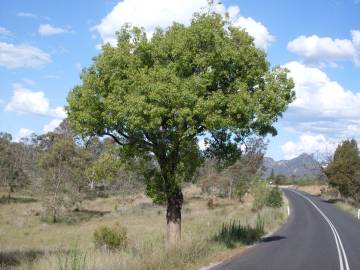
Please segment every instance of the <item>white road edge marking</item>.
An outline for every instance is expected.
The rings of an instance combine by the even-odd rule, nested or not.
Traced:
[[[290,206],[287,206],[288,217],[289,215],[290,217]]]
[[[345,251],[340,237],[335,227],[331,221],[314,202],[307,197],[300,193],[294,190],[288,189],[291,191],[297,194],[310,202],[315,208],[322,216],[328,224],[330,227],[334,236],[338,252],[340,267],[341,270],[344,270],[343,259],[344,257],[345,270],[350,270],[350,269]]]

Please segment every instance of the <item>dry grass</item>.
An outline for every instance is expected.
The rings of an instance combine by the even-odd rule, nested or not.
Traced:
[[[299,190],[303,191],[316,196],[320,196],[321,194],[321,190],[327,188],[327,185],[314,185],[296,186],[296,185],[292,187],[294,187]]]
[[[342,201],[339,201],[335,202],[335,205],[339,208],[346,212],[350,213],[352,215],[356,218],[357,218],[357,208],[349,203]]]
[[[85,269],[89,270],[122,269],[136,270],[141,269],[196,269],[213,261],[220,260],[234,254],[243,248],[243,244],[239,242],[234,249],[227,248],[224,244],[216,242],[210,240],[220,228],[222,223],[232,220],[239,220],[244,224],[254,225],[257,214],[251,211],[252,199],[249,195],[241,204],[236,200],[214,199],[215,209],[208,209],[207,198],[202,196],[199,189],[193,186],[185,191],[185,203],[183,207],[182,242],[176,252],[168,253],[164,247],[165,219],[165,208],[153,205],[150,200],[141,194],[130,197],[114,197],[83,202],[83,207],[91,211],[104,212],[104,216],[95,216],[87,221],[75,224],[49,224],[42,222],[40,217],[41,207],[39,202],[0,204],[0,241],[1,245],[0,262],[6,259],[14,259],[12,265],[17,269],[34,269],[43,270],[60,269],[61,265],[66,263],[69,254],[63,252],[69,250],[79,250],[79,260],[85,257],[85,265],[80,268],[61,268],[65,269]],[[117,222],[127,228],[129,241],[128,249],[114,253],[95,249],[93,242],[93,231],[101,225],[111,225]],[[258,213],[265,219],[265,232],[272,231],[280,226],[286,219],[286,206],[280,209],[265,208]]]

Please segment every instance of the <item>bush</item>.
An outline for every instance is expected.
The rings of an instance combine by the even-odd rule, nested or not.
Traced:
[[[264,206],[273,207],[277,208],[282,206],[283,204],[282,194],[278,187],[277,186],[272,188],[270,187],[268,183],[260,178],[259,174],[257,174],[252,180],[250,190],[254,198],[253,205],[252,207],[254,211],[258,211],[262,209]]]
[[[252,209],[256,211],[260,210],[265,206],[267,205],[267,200],[269,192],[269,188],[267,183],[264,181],[260,180],[258,181],[254,181],[251,186],[251,192],[254,198]]]
[[[110,250],[113,250],[126,248],[128,239],[127,238],[127,233],[126,228],[122,227],[120,224],[116,223],[115,225],[111,227],[107,226],[102,226],[97,229],[94,233],[94,240],[95,246],[101,248],[103,247]]]
[[[214,241],[220,242],[225,244],[229,248],[235,247],[237,243],[247,244],[251,244],[259,240],[264,233],[264,225],[265,221],[259,214],[257,217],[255,228],[254,228],[249,225],[243,225],[238,221],[233,220],[228,223],[223,223],[221,228],[217,234],[213,238]]]
[[[278,187],[276,186],[271,189],[267,196],[266,202],[266,206],[275,208],[279,208],[283,205],[283,201],[282,194]]]

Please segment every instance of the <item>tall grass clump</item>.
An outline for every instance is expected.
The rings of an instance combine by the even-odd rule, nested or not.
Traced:
[[[213,240],[223,243],[229,248],[232,248],[236,246],[236,244],[251,244],[255,242],[260,239],[260,237],[264,234],[264,230],[265,222],[264,218],[257,214],[257,216],[255,227],[251,227],[250,225],[242,225],[239,221],[233,220],[228,223],[223,223],[218,233],[214,236]]]
[[[58,262],[59,270],[85,270],[86,268],[86,253],[81,252],[77,247],[73,247],[70,251],[66,253],[62,256],[58,256]]]

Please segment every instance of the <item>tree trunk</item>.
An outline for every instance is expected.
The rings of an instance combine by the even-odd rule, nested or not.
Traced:
[[[172,247],[176,245],[176,243],[180,240],[181,236],[181,210],[183,202],[183,196],[182,192],[180,188],[177,188],[175,192],[170,195],[167,202],[167,211],[166,215],[167,223],[167,243],[168,247]]]

